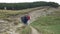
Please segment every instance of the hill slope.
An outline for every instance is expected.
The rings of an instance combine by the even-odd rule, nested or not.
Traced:
[[[48,13],[46,14],[46,16],[41,16],[41,17],[39,17],[36,21],[33,22],[31,25],[36,28],[39,32],[41,32],[42,34],[60,34],[60,16],[59,15],[60,15],[60,10],[59,9],[56,9],[54,10],[54,9],[48,10],[48,12],[50,11],[52,11],[50,14]],[[52,10],[53,10],[53,11]]]
[[[51,14],[53,11],[57,10],[55,8],[49,8],[49,7],[48,8],[45,8],[43,7],[43,8],[36,8],[36,9],[34,8],[34,9],[29,10],[26,12],[24,14],[20,15],[22,13],[18,14],[19,12],[17,13],[18,15],[15,17],[14,16],[10,17],[8,19],[5,19],[6,21],[3,20],[4,21],[3,24],[1,26],[4,26],[4,28],[3,27],[0,27],[3,28],[3,29],[0,30],[1,33],[6,32],[10,33],[10,30],[12,34],[14,33],[15,34],[16,32],[15,31],[17,30],[17,28],[19,28],[20,27],[20,24],[19,24],[20,18],[21,16],[25,14],[30,14],[31,17],[30,23],[31,23],[36,20],[36,19],[41,16],[46,16],[47,14]],[[6,26],[4,26],[6,24]],[[29,11],[31,11],[29,12]],[[9,20],[7,21],[7,20]],[[7,25],[9,25],[7,26]],[[5,29],[5,28],[7,28]],[[1,31],[1,30],[3,30]],[[13,14],[13,13],[12,13]],[[1,22],[0,22],[1,23]],[[5,23],[6,22],[6,23]],[[5,23],[5,24],[4,23]],[[18,34],[18,33],[17,34]]]

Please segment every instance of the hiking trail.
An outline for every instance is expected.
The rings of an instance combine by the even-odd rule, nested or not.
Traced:
[[[34,21],[39,17],[42,16],[46,16],[46,14],[49,14],[55,10],[57,10],[53,8],[48,10],[49,6],[48,8],[38,8],[34,10],[32,10],[32,11],[28,13],[31,17],[31,18],[28,22],[28,24],[30,24]],[[7,34],[18,34],[20,33],[16,32],[17,28],[18,28],[22,26],[22,24],[20,24],[16,26],[12,24],[13,25],[9,24],[8,23],[9,27],[10,28],[6,28],[10,30],[6,31],[9,33]],[[30,25],[31,31],[32,29],[31,34],[41,34],[41,33],[37,31],[38,30],[33,27],[31,26]],[[20,20],[20,17],[17,17],[19,18],[15,18],[18,20]],[[53,9],[53,10],[52,11],[52,9]],[[3,21],[2,20],[2,22],[3,22]]]

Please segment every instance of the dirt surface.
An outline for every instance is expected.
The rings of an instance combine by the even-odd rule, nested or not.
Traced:
[[[30,25],[31,31],[32,29],[31,34],[40,34],[36,29],[31,26]]]

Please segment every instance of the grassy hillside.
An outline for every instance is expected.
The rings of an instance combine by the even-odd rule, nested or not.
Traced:
[[[9,23],[7,24],[10,24],[12,20],[14,23],[12,24],[17,24],[17,25],[21,23],[17,20],[17,21],[18,22],[14,21],[13,20],[14,17],[11,19],[6,19],[9,18],[12,16],[14,16],[18,17],[16,16],[19,15],[25,14],[29,12],[31,12],[29,11],[33,9],[26,9],[24,10],[0,10],[0,20],[3,19],[7,20]],[[30,30],[32,30],[28,27],[27,27],[23,29],[22,28],[22,32],[19,27],[17,30],[17,32],[21,34],[30,34]],[[7,32],[3,32],[3,34],[9,34]],[[4,23],[3,22],[3,24],[4,24]],[[11,26],[12,26],[12,25],[11,24]],[[8,27],[9,27],[9,26],[8,25]],[[7,31],[7,30],[6,29],[6,31]]]
[[[0,21],[1,19],[4,19],[8,21],[8,25],[11,24],[12,27],[14,27],[14,26],[12,26],[11,22],[12,23],[16,25],[20,24],[20,21],[17,20],[17,21],[13,21],[17,19],[14,19],[14,17],[11,19],[11,16],[14,16],[17,17],[17,15],[22,15],[27,13],[36,8],[31,8],[31,9],[24,9],[24,10],[0,10]],[[26,28],[22,29],[22,31],[20,30],[20,28],[17,29],[17,32],[21,34],[30,34],[30,31],[31,29],[29,27],[26,27]],[[8,34],[8,32],[3,32],[3,34]],[[10,18],[10,19],[7,19],[7,18]],[[5,23],[3,23],[4,25]],[[6,27],[3,25],[4,27]],[[14,20],[13,19],[14,19]],[[0,25],[1,25],[1,24]],[[9,27],[9,26],[8,26]],[[5,29],[5,28],[4,29]],[[7,31],[7,30],[6,30]]]
[[[15,11],[11,10],[0,10],[0,18],[6,18],[11,16],[15,16],[21,14],[27,13],[29,10],[28,9],[26,10],[19,10]]]
[[[13,16],[15,16],[25,14],[30,12],[34,10],[40,9],[40,7],[35,7],[37,8],[32,8],[21,10],[0,10],[0,19],[3,18],[3,19],[6,18]],[[42,8],[42,7],[41,6],[41,8]]]
[[[21,30],[21,28],[17,28],[16,32],[22,34],[30,34],[31,33],[31,29],[28,25],[26,28],[22,28]]]
[[[37,8],[24,9],[24,10],[0,10],[0,20],[3,19],[5,20],[8,21],[7,23],[8,23],[9,26],[11,24],[12,27],[8,26],[7,27],[10,27],[12,29],[12,27],[14,27],[13,25],[15,25],[15,26],[17,25],[20,24],[20,21],[18,20],[18,18],[16,18],[17,16],[23,15],[30,12],[41,8],[40,7],[37,7]],[[20,30],[20,28],[17,29],[17,32],[21,34],[30,34],[31,30],[30,27],[26,27],[26,28],[24,28],[24,29]],[[3,32],[3,34],[7,34],[8,32]],[[2,26],[6,27],[6,26],[3,25]],[[5,22],[3,24],[5,24]],[[3,28],[4,30],[5,28]],[[13,17],[10,17],[13,16]],[[42,8],[41,9],[42,9]],[[16,19],[15,18],[16,18]],[[7,24],[6,25],[7,25]],[[2,28],[2,27],[1,27]],[[6,31],[7,31],[7,30]]]
[[[57,11],[53,12],[53,13],[46,16],[39,17],[36,21],[34,21],[31,25],[37,29],[37,30],[43,34],[60,34],[60,18],[59,14],[60,16],[60,11]]]
[[[30,12],[28,11],[32,9],[26,9],[24,10],[15,10],[17,11],[11,10],[0,10],[0,19],[3,18],[3,19],[6,18],[13,16],[15,16],[20,15]]]

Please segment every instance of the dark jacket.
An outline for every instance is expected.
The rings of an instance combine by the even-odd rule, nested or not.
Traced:
[[[25,16],[21,17],[21,21],[25,24],[27,24],[28,19],[26,18],[28,17]]]

